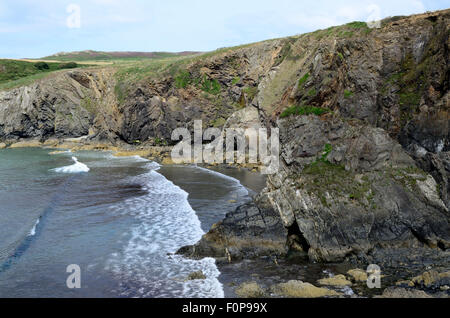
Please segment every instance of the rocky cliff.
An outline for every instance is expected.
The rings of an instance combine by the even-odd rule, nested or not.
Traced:
[[[184,253],[197,257],[210,256],[234,259],[264,255],[284,255],[288,251],[304,252],[311,260],[328,262],[352,258],[363,260],[381,258],[382,251],[404,251],[404,255],[419,254],[442,259],[450,244],[449,184],[450,162],[449,123],[450,118],[449,71],[449,38],[450,10],[413,16],[390,18],[383,21],[380,29],[369,29],[365,23],[356,22],[308,34],[221,50],[196,57],[178,59],[172,62],[142,66],[98,68],[57,73],[28,86],[0,92],[0,137],[8,144],[21,138],[37,138],[42,141],[52,138],[78,137],[88,135],[88,139],[112,143],[138,144],[142,147],[169,144],[172,130],[178,127],[192,127],[193,121],[201,118],[207,127],[247,126],[280,127],[281,167],[279,172],[269,177],[267,187],[252,204],[240,208],[214,227],[197,246],[184,249]]]

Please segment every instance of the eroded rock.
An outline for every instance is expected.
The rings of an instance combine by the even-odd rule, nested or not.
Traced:
[[[242,298],[261,298],[266,297],[266,293],[264,289],[255,282],[248,282],[240,285],[235,291],[236,295]]]
[[[276,294],[276,295],[293,298],[312,298],[333,297],[337,297],[341,295],[337,292],[329,289],[317,287],[309,283],[305,283],[301,281],[293,281],[295,280],[277,285],[272,288],[272,292]]]
[[[417,299],[422,298],[433,298],[433,297],[425,292],[420,290],[392,287],[387,289],[383,292],[382,296],[378,296],[377,298],[396,298],[394,299],[409,298]]]
[[[195,245],[182,248],[178,253],[194,258],[213,257],[226,259],[229,262],[242,260],[244,258],[253,258],[263,256],[281,256],[286,254],[286,245],[287,231],[282,225],[278,215],[271,207],[266,198],[263,195],[257,202],[253,202],[240,207],[236,211],[229,213],[223,221],[217,224]]]

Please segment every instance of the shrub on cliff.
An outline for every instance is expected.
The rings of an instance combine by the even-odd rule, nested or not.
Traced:
[[[191,82],[191,77],[190,73],[186,71],[181,71],[175,78],[175,84],[176,88],[180,89],[183,88],[183,89],[187,87]]]
[[[50,69],[49,65],[45,62],[38,62],[33,65],[39,70],[48,70]]]
[[[69,63],[64,63],[59,65],[59,68],[62,69],[66,69],[77,68],[78,66],[78,64],[74,62],[67,62]]]

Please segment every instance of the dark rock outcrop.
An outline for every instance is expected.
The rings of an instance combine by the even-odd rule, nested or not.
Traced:
[[[346,122],[336,118],[321,118],[314,116],[280,121],[283,164],[279,173],[268,177],[268,196],[280,214],[285,226],[289,228],[296,223],[303,237],[310,247],[308,252],[311,260],[330,262],[343,260],[349,257],[355,257],[364,260],[377,248],[402,247],[414,248],[424,245],[433,248],[445,250],[450,247],[450,217],[448,209],[439,197],[437,184],[433,178],[416,167],[415,163],[395,140],[391,139],[384,130],[367,126],[361,122],[355,120]]]
[[[278,212],[289,235],[287,242],[289,249],[307,251],[311,260],[329,262],[351,259],[394,264],[416,261],[447,262],[450,241],[449,186],[449,108],[448,91],[449,77],[448,50],[449,11],[384,21],[382,30],[368,30],[368,35],[350,39],[334,37],[328,38],[326,34],[333,33],[332,29],[317,33],[315,37],[303,37],[301,44],[292,39],[282,42],[280,52],[291,52],[280,62],[277,55],[278,64],[260,81],[255,105],[269,119],[266,123],[280,128],[282,166],[278,173],[269,177],[266,194],[274,209]],[[334,110],[334,115],[293,117],[287,120],[277,120],[278,115],[291,104],[306,105]],[[252,230],[242,233],[242,228],[239,235],[252,241]]]
[[[256,203],[245,205],[227,216],[225,220],[217,225],[195,246],[182,250],[183,254],[196,257],[209,256],[221,258],[227,256],[232,260],[262,256],[280,256],[285,246],[292,251],[307,253],[312,261],[335,262],[352,259],[364,262],[399,262],[410,256],[423,257],[428,249],[432,252],[429,259],[435,258],[450,247],[450,212],[439,196],[437,183],[432,177],[418,168],[414,161],[385,130],[368,126],[359,120],[344,121],[332,116],[318,117],[313,115],[278,121],[280,129],[282,165],[279,172],[268,177],[268,186]],[[381,253],[378,251],[401,249],[401,253]],[[261,208],[261,197],[265,202],[265,208]],[[449,257],[441,255],[443,261]],[[275,240],[277,247],[273,248]]]
[[[178,253],[194,258],[213,257],[230,261],[242,260],[244,258],[249,259],[262,256],[280,256],[285,255],[287,251],[286,246],[287,231],[282,224],[278,214],[272,207],[268,201],[266,196],[263,195],[254,202],[242,206],[227,215],[223,221],[213,226],[209,233],[204,236],[200,242],[195,245],[182,248]]]
[[[35,138],[46,140],[50,138],[77,137],[88,135],[90,130],[94,125],[96,114],[106,114],[100,111],[100,101],[108,101],[108,85],[112,72],[108,70],[102,70],[95,73],[88,71],[71,71],[64,73],[56,74],[28,86],[18,88],[7,91],[0,92],[0,131],[2,139]]]

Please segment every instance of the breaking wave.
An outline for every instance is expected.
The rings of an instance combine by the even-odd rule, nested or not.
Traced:
[[[119,253],[113,253],[107,263],[105,269],[112,272],[120,283],[118,293],[125,297],[163,297],[224,298],[223,288],[218,279],[220,273],[216,267],[214,259],[190,260],[174,254],[183,246],[194,244],[199,241],[204,234],[199,218],[188,202],[188,194],[156,171],[160,167],[152,163],[148,165],[150,172],[137,177],[147,194],[143,196],[130,199],[114,207],[115,212],[135,216],[136,223],[131,230],[129,240],[125,248]],[[202,270],[208,279],[185,282],[186,277],[193,272]]]
[[[37,227],[40,222],[40,218],[38,218],[35,224],[31,230],[30,231],[28,236],[32,236],[36,235],[36,231]]]
[[[55,172],[60,173],[82,173],[89,172],[90,170],[88,166],[78,161],[79,160],[75,157],[72,157],[72,159],[75,163],[72,165],[54,169]]]

